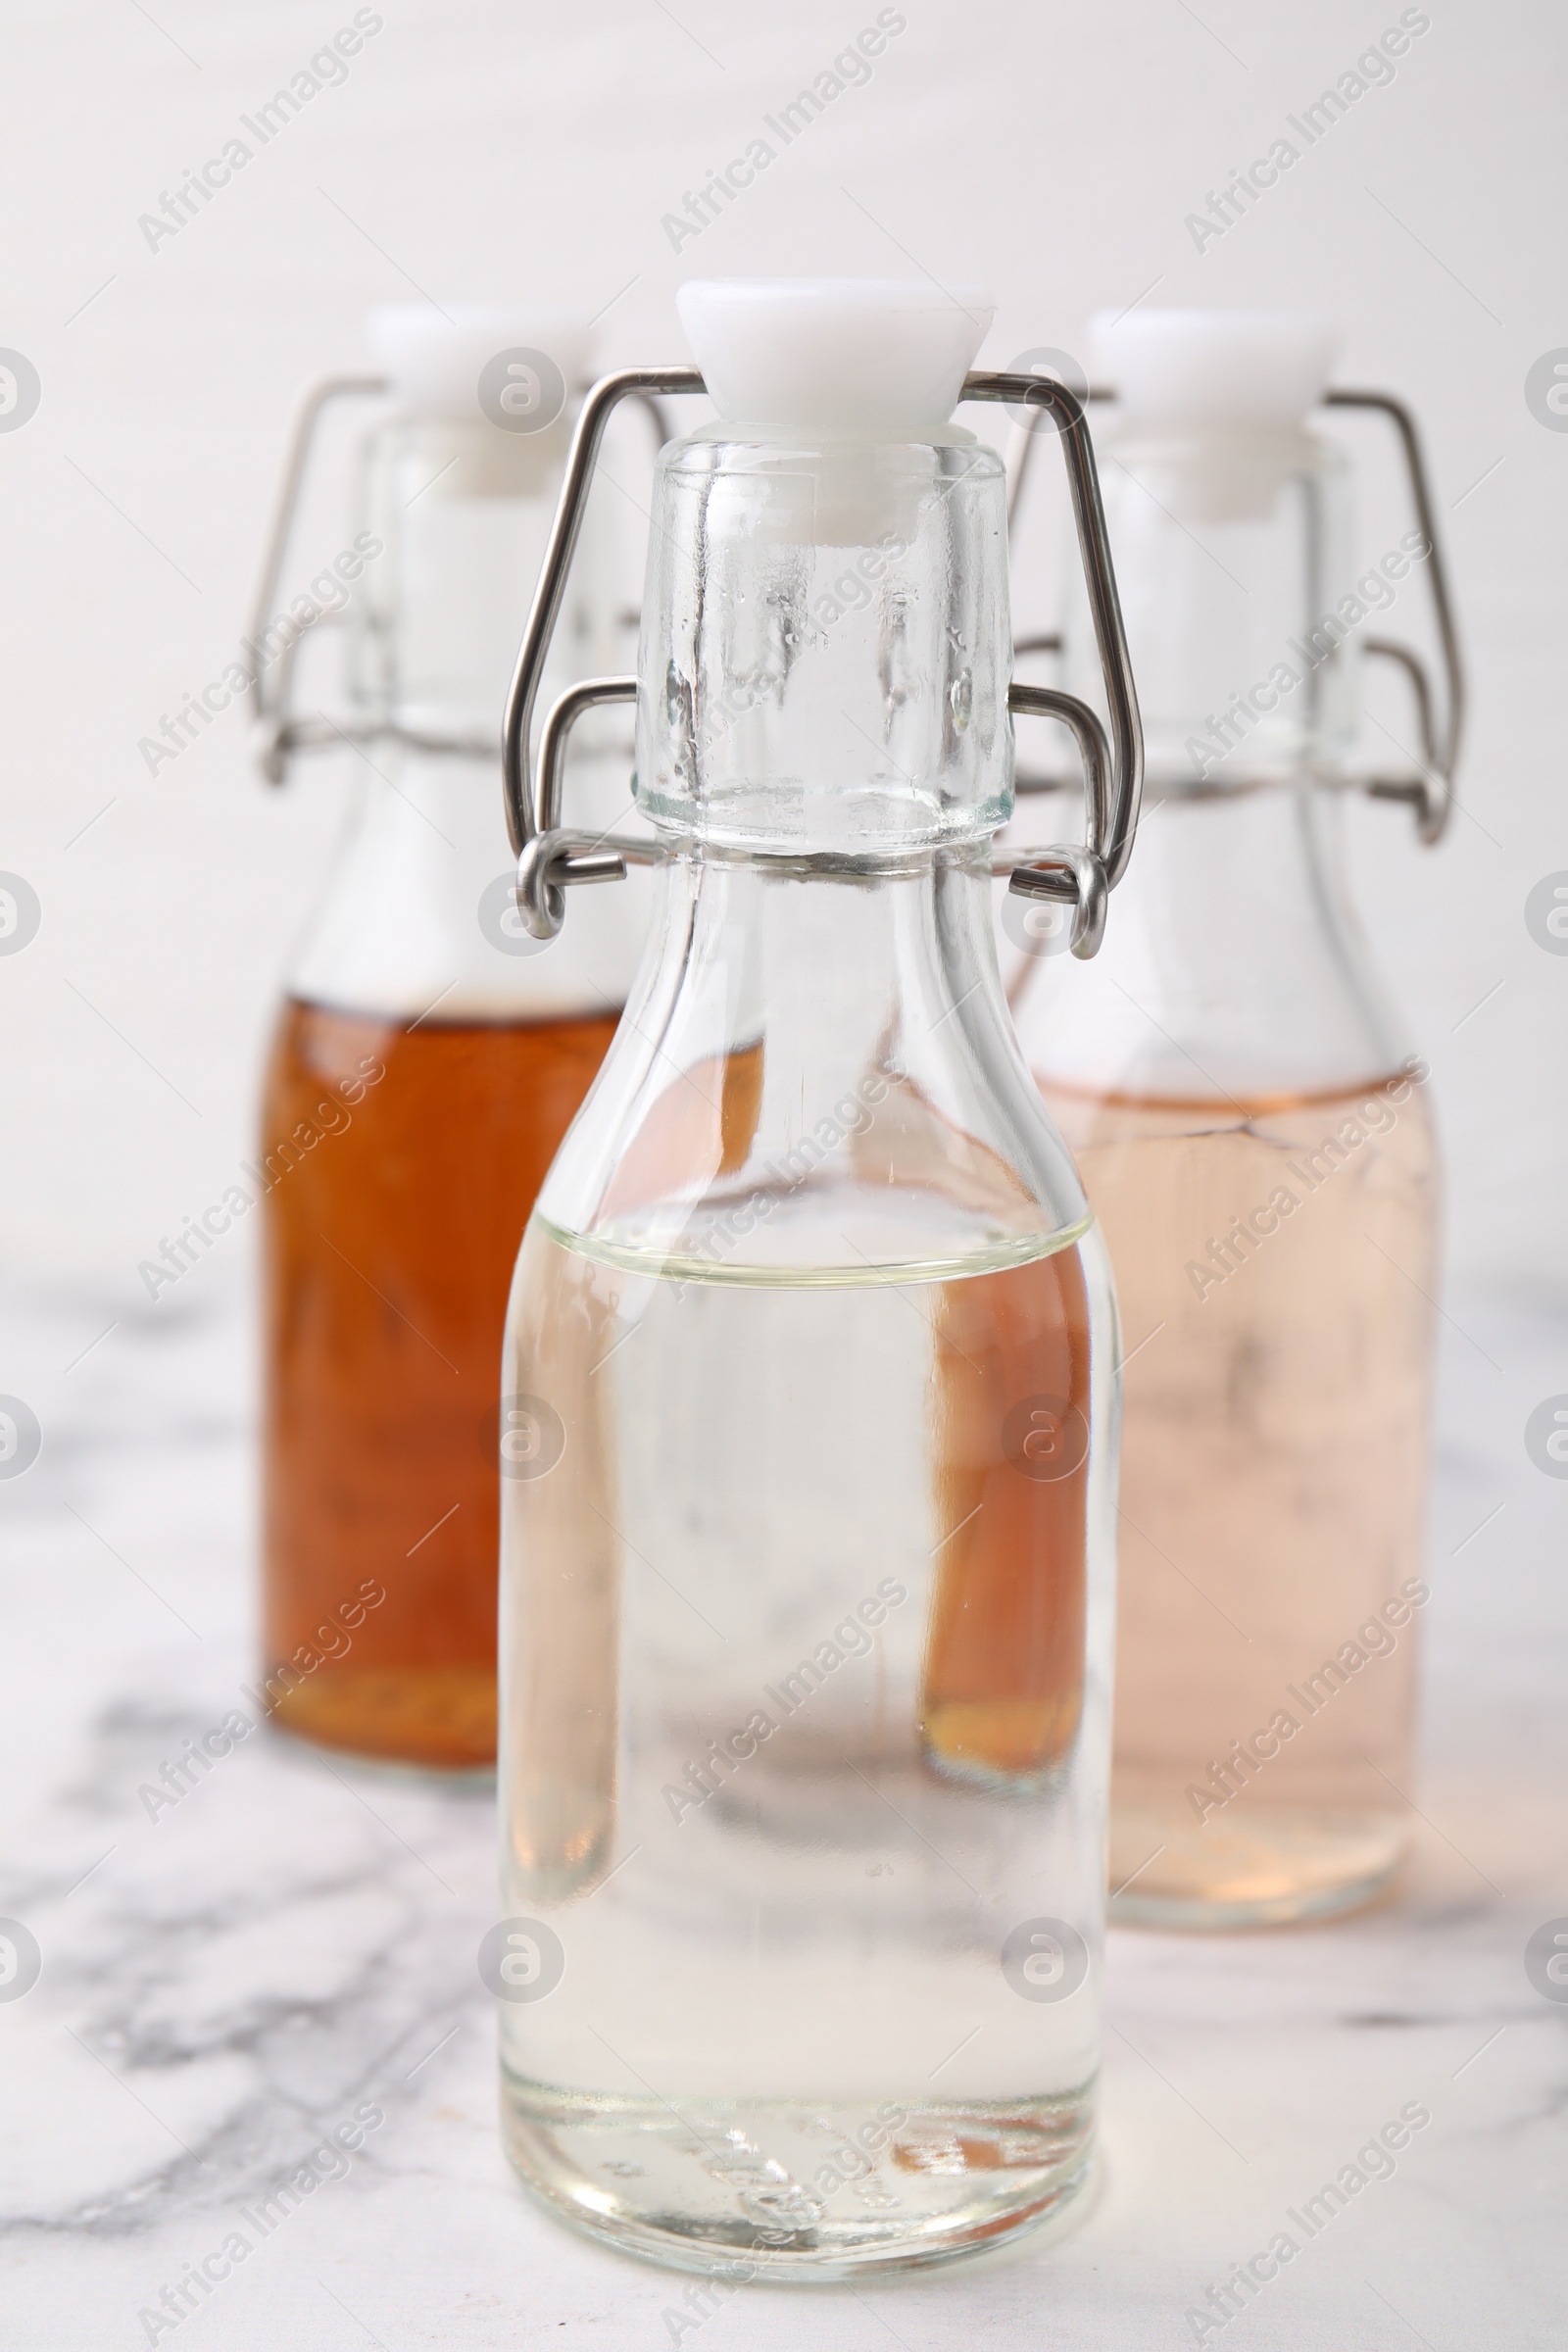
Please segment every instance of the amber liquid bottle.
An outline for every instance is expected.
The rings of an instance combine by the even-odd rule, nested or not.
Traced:
[[[1357,577],[1342,459],[1305,421],[1321,392],[1329,342],[1312,320],[1154,312],[1111,328],[1096,369],[1124,396],[1103,426],[1107,514],[1144,713],[1150,771],[1138,849],[1102,955],[1089,965],[1060,955],[1052,928],[1005,915],[1009,995],[1027,1057],[1077,1164],[1112,1257],[1124,1347],[1116,1686],[1109,1863],[1110,1920],[1176,1927],[1245,1927],[1334,1913],[1369,1899],[1394,1876],[1410,1843],[1429,1406],[1437,1276],[1438,1176],[1425,1068],[1387,1004],[1342,876],[1341,834],[1356,706],[1353,634],[1322,625]],[[1068,622],[1066,683],[1076,685],[1079,628]]]
[[[377,544],[350,615],[354,705],[370,729],[355,811],[286,990],[267,1073],[257,1161],[264,1202],[264,1670],[274,1723],[324,1747],[410,1768],[485,1771],[496,1755],[497,1423],[502,1334],[512,1270],[537,1189],[596,1074],[624,1002],[643,911],[635,889],[598,893],[569,936],[543,946],[526,936],[512,902],[497,761],[485,754],[559,488],[569,417],[538,433],[511,433],[476,414],[471,398],[476,344],[538,342],[540,337],[460,322],[449,354],[435,314],[382,326],[397,406],[367,437],[361,460],[361,511]],[[612,822],[625,799],[625,767],[599,756],[567,782],[582,818]],[[564,634],[562,683],[591,661],[586,621]]]
[[[265,1093],[267,1396],[267,1656],[277,1663],[314,1647],[323,1660],[281,1697],[279,1720],[323,1745],[443,1768],[476,1768],[494,1759],[496,1732],[495,1593],[499,1500],[492,1429],[507,1290],[532,1199],[614,1032],[615,1018],[398,1024],[290,999],[280,1017]],[[366,1601],[363,1624],[344,1627],[339,1611]],[[314,1128],[320,1140],[302,1152],[297,1139]]]

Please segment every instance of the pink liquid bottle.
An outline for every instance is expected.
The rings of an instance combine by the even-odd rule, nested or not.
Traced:
[[[1006,902],[1010,999],[1031,1068],[1076,1158],[1112,1257],[1126,1352],[1109,1917],[1195,1928],[1247,1926],[1344,1911],[1371,1897],[1395,1874],[1408,1843],[1439,1208],[1438,1166],[1423,1065],[1387,995],[1344,885],[1340,836],[1349,791],[1408,800],[1426,842],[1443,832],[1462,704],[1453,625],[1413,425],[1385,395],[1327,391],[1332,334],[1320,321],[1281,314],[1138,313],[1100,329],[1094,423],[1148,744],[1149,789],[1136,858],[1104,954],[1091,966],[1061,955],[1055,910]],[[1379,557],[1355,545],[1348,458],[1311,417],[1325,404],[1385,412],[1404,442],[1417,514]],[[1360,657],[1397,663],[1414,691],[1417,753],[1408,773],[1369,779],[1352,772]],[[1378,632],[1396,603],[1402,632],[1424,601],[1435,605],[1448,680],[1442,721],[1417,657]],[[1058,647],[1069,685],[1086,675],[1083,614],[1069,612]]]

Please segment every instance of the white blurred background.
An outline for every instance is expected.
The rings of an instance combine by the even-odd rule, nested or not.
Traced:
[[[1330,313],[1344,328],[1338,381],[1402,392],[1420,411],[1470,660],[1472,707],[1457,818],[1439,853],[1422,853],[1403,809],[1359,808],[1353,830],[1358,898],[1434,1082],[1449,1165],[1448,1258],[1459,1285],[1564,1287],[1568,1104],[1558,1072],[1568,967],[1526,933],[1526,894],[1568,859],[1558,749],[1568,442],[1526,408],[1525,373],[1568,335],[1560,226],[1568,194],[1562,129],[1568,17],[1545,1],[1435,0],[1391,81],[1366,93],[1239,224],[1198,252],[1185,220],[1401,16],[1397,1],[1107,0],[1094,8],[904,0],[884,54],[721,217],[676,253],[662,221],[879,16],[872,0],[800,0],[787,12],[695,0],[611,0],[587,13],[479,0],[376,0],[380,30],[194,220],[151,250],[137,222],[356,16],[351,0],[216,6],[207,0],[11,0],[1,162],[9,226],[0,343],[27,355],[43,387],[36,416],[0,439],[0,867],[25,876],[42,902],[37,938],[0,963],[5,1129],[0,1275],[80,1298],[83,1348],[117,1305],[144,1303],[135,1266],[249,1154],[261,1056],[282,967],[341,821],[351,757],[310,760],[281,795],[259,783],[238,709],[150,778],[136,743],[236,656],[296,392],[314,373],[366,363],[365,312],[387,301],[546,301],[596,314],[605,364],[686,358],[671,296],[686,275],[826,271],[989,281],[1001,304],[983,365],[1039,345],[1083,351],[1089,314],[1133,303],[1291,306]],[[335,440],[286,591],[345,542]],[[1401,529],[1391,447],[1366,437],[1368,557]],[[251,1232],[201,1268],[214,1297],[245,1284]],[[0,1348],[0,1387],[37,1395],[43,1368]],[[1019,630],[1049,617],[1023,547]]]

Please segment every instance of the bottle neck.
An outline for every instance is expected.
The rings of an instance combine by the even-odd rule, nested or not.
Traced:
[[[1102,952],[1090,964],[1073,964],[1048,937],[1041,953],[1012,953],[1007,989],[1028,1059],[1037,1075],[1054,1085],[1138,1099],[1224,1103],[1339,1092],[1385,1076],[1402,1064],[1410,1049],[1384,989],[1343,875],[1343,794],[1328,787],[1263,785],[1196,800],[1177,795],[1148,805],[1127,875],[1114,897]]]
[[[573,918],[555,941],[534,942],[520,923],[513,897],[515,874],[502,830],[499,763],[479,759],[420,753],[382,739],[355,759],[351,805],[315,906],[291,960],[287,985],[295,997],[399,1021],[539,1021],[614,1014],[624,1002],[648,922],[647,877],[573,895]],[[569,785],[575,821],[607,829],[625,820],[628,807],[624,760],[573,760]]]
[[[1142,714],[1148,786],[1153,791],[1194,791],[1265,779],[1288,782],[1337,772],[1355,732],[1355,665],[1361,622],[1395,599],[1396,587],[1378,573],[1356,593],[1348,470],[1335,447],[1310,433],[1155,435],[1124,425],[1107,434],[1106,514]],[[1093,633],[1075,580],[1064,629],[1067,685],[1094,694],[1096,662]]]
[[[552,529],[570,433],[565,414],[538,436],[499,433],[487,421],[395,416],[370,431],[360,446],[357,502],[361,517],[384,547],[350,618],[350,692],[366,715],[433,741],[492,742],[515,660],[519,617],[528,608]],[[573,565],[570,595],[542,690],[543,709],[571,680],[626,666],[604,525],[596,515],[585,530]],[[589,740],[622,740],[621,724],[600,717],[589,724]]]
[[[667,446],[659,459],[644,602],[637,734],[638,803],[657,826],[723,850],[829,858],[886,858],[989,838],[1010,811],[1009,624],[1005,561],[1005,474],[994,452],[956,432],[933,442],[692,439]]]
[[[540,1214],[579,1244],[609,1257],[683,1268],[696,1280],[858,1281],[959,1271],[1040,1255],[1081,1225],[1086,1210],[1075,1173],[1024,1066],[1003,997],[991,920],[988,855],[970,850],[926,852],[893,873],[825,875],[688,844],[662,867],[654,937],[611,1056],[540,1197]]]
[[[538,435],[508,435],[484,421],[397,416],[378,424],[361,444],[359,513],[385,548],[347,625],[349,693],[369,739],[350,756],[351,804],[321,889],[291,962],[288,985],[296,996],[399,1021],[539,1021],[614,1014],[624,1003],[647,923],[646,882],[580,894],[588,903],[561,940],[533,942],[515,914],[498,759],[489,753],[515,655],[518,615],[526,611],[551,527],[570,430],[567,416]],[[624,651],[602,533],[586,530],[545,688],[546,703],[575,678],[624,665]],[[629,747],[622,712],[593,712],[574,737],[567,783],[567,822],[607,830],[627,822]]]

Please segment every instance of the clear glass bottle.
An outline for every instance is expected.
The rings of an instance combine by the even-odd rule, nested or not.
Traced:
[[[1004,468],[950,414],[990,306],[906,285],[788,282],[685,287],[681,311],[722,420],[665,448],[657,474],[640,662],[638,798],[663,848],[651,948],[602,1074],[545,1184],[520,1253],[506,1336],[503,1473],[503,1911],[486,1971],[501,1996],[505,2135],[523,2180],[580,2228],[666,2263],[742,2278],[822,2278],[943,2261],[1062,2205],[1086,2177],[1094,2123],[1111,1612],[1114,1310],[1102,1253],[1077,1179],[1020,1057],[1002,995],[989,915],[992,837],[1011,807]]]
[[[499,356],[524,349],[580,384],[585,339],[576,326],[510,311],[438,312],[429,306],[371,318],[391,400],[361,441],[345,612],[352,711],[339,722],[272,720],[269,752],[284,742],[359,747],[356,801],[318,906],[294,956],[267,1074],[256,1176],[265,1187],[264,1665],[277,1724],[321,1744],[403,1766],[480,1771],[495,1757],[495,1572],[498,1509],[489,1434],[508,1281],[534,1194],[613,1033],[640,943],[641,909],[612,893],[596,893],[570,934],[544,947],[520,929],[493,817],[499,765],[494,719],[513,659],[511,616],[532,591],[562,478],[574,402],[559,415],[481,406],[476,387]],[[608,602],[591,539],[556,662],[559,683],[605,664],[593,615]],[[625,805],[624,767],[585,747],[578,806],[608,824]]]
[[[1358,582],[1346,459],[1306,421],[1324,394],[1332,339],[1317,322],[1280,315],[1140,313],[1100,329],[1097,365],[1118,401],[1095,436],[1105,456],[1106,509],[1145,719],[1149,787],[1138,851],[1103,956],[1075,965],[1012,920],[1009,994],[1028,1059],[1076,1159],[1114,1264],[1126,1353],[1110,1878],[1112,1921],[1227,1928],[1332,1913],[1365,1901],[1394,1874],[1408,1844],[1439,1206],[1436,1152],[1424,1080],[1347,894],[1340,847],[1348,754],[1356,723],[1356,621],[1406,592],[1425,558],[1416,532]],[[1087,666],[1081,613],[1064,632],[1068,683]]]

